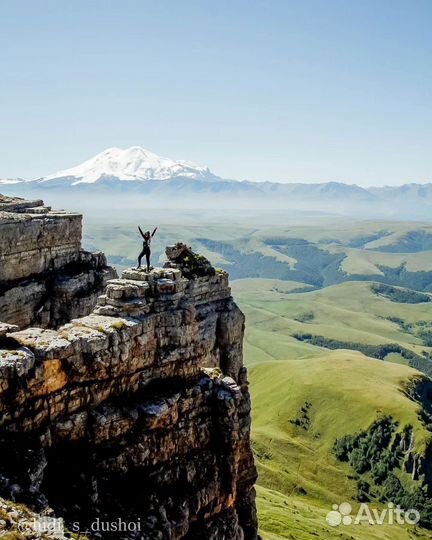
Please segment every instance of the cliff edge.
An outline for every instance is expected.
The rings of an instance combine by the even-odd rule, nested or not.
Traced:
[[[82,216],[77,213],[53,210],[40,200],[30,201],[0,195],[0,320],[15,324],[22,328],[33,325],[46,328],[56,328],[74,318],[89,314],[93,309],[108,280],[117,276],[115,270],[108,266],[104,254],[87,252],[81,249],[82,225]]]
[[[4,321],[0,328],[0,495],[8,499],[26,503],[39,512],[49,507],[64,520],[71,531],[93,534],[95,522],[99,523],[98,535],[103,537],[183,540],[255,540],[257,536],[254,486],[256,475],[250,444],[250,402],[246,372],[242,360],[244,317],[232,298],[227,273],[214,269],[206,259],[195,254],[181,243],[167,249],[168,261],[166,268],[156,268],[149,273],[134,269],[125,270],[121,279],[108,280],[105,294],[99,296],[98,305],[91,314],[71,321],[57,329],[37,328],[18,329]],[[114,532],[107,524],[119,521],[130,528]]]

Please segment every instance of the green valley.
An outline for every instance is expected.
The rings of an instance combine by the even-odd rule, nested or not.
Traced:
[[[199,212],[146,211],[145,221],[160,225],[154,247],[154,261],[163,261],[163,247],[181,238],[218,266],[230,272],[231,279],[254,278],[275,279],[305,283],[317,289],[346,281],[375,281],[395,286],[409,287],[418,291],[432,290],[432,225],[423,223],[401,222],[356,222],[333,218],[311,218],[305,226],[305,217],[294,220],[292,225],[282,227],[281,223],[290,223],[290,217],[284,214],[260,215],[259,220],[267,225],[256,226],[256,220],[247,213],[240,213],[236,219],[227,224],[225,216],[203,214]],[[100,249],[107,253],[110,263],[122,269],[135,264],[140,242],[136,224],[142,221],[142,217],[137,215],[135,222],[123,220],[106,229],[106,219],[85,221],[85,248]]]
[[[398,303],[384,295],[373,282],[347,282],[317,290],[300,289],[302,284],[275,280],[246,279],[234,281],[233,288],[235,297],[246,314],[247,325],[245,351],[250,366],[252,395],[254,406],[254,445],[260,473],[259,501],[264,538],[315,538],[329,538],[331,527],[326,526],[325,516],[335,502],[351,501],[352,506],[359,505],[356,473],[346,464],[338,461],[332,450],[337,439],[369,428],[374,421],[387,415],[397,421],[401,431],[406,426],[415,426],[414,440],[420,454],[424,454],[432,438],[422,404],[409,396],[408,388],[421,374],[407,366],[413,358],[421,358],[426,372],[432,367],[430,343],[426,329],[432,329],[432,314],[429,303]],[[371,527],[357,527],[347,530],[342,527],[337,530],[338,538],[374,538]],[[395,531],[393,525],[386,532],[382,526],[377,533],[378,538],[416,538],[414,530]],[[401,473],[410,489],[417,484],[405,473]],[[406,289],[396,289],[402,299],[409,300]],[[393,345],[403,352],[385,352]],[[375,351],[385,351],[379,358],[371,358]],[[428,538],[432,536],[422,530],[420,537]]]

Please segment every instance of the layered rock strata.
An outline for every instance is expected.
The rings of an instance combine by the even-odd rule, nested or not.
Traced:
[[[107,266],[106,257],[100,253],[89,253],[81,249],[82,223],[82,216],[78,214],[53,210],[44,206],[42,201],[28,201],[0,196],[0,320],[15,324],[22,328],[34,325],[47,328],[55,328],[74,318],[90,314],[108,279],[115,277],[115,270]]]
[[[56,330],[33,328],[18,331],[3,324],[0,331],[0,494],[42,508],[48,505],[64,518],[71,529],[89,530],[95,522],[106,523],[116,520],[135,525],[120,534],[104,531],[102,537],[180,540],[255,540],[257,536],[254,484],[256,476],[250,445],[250,402],[246,373],[242,363],[243,315],[232,299],[227,274],[217,271],[198,257],[198,273],[173,261],[164,269],[156,269],[149,273],[132,269],[124,272],[122,278],[111,280],[92,314],[72,321]]]

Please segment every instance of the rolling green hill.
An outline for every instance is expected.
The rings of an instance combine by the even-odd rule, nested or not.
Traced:
[[[348,465],[337,460],[332,451],[335,439],[368,428],[376,418],[388,415],[399,422],[399,430],[408,425],[413,425],[415,450],[421,453],[432,438],[432,433],[426,430],[419,418],[420,405],[406,396],[406,386],[419,377],[418,372],[407,367],[367,358],[356,352],[337,351],[326,355],[297,362],[271,362],[254,366],[250,373],[253,404],[253,446],[259,470],[258,500],[263,537],[270,539],[293,539],[334,538],[364,540],[372,538],[391,539],[432,538],[432,534],[423,529],[400,526],[359,526],[333,528],[327,525],[325,518],[333,503],[351,502],[356,510],[357,484]],[[297,425],[295,421],[306,414],[309,421],[304,425]],[[408,485],[414,484],[406,473],[400,473]],[[383,504],[375,501],[373,507],[384,508]]]
[[[268,360],[295,360],[321,355],[326,352],[326,347],[318,347],[297,339],[293,335],[310,334],[344,342],[367,345],[398,344],[417,355],[429,356],[432,352],[429,341],[425,341],[424,336],[427,330],[432,328],[432,310],[429,303],[396,303],[384,296],[373,292],[374,285],[366,282],[348,282],[318,290],[302,292],[292,292],[305,286],[299,282],[295,284],[276,280],[247,279],[234,281],[232,287],[235,297],[246,314],[247,326],[245,348],[248,361],[251,364]]]
[[[429,358],[431,351],[428,332],[432,327],[432,312],[429,302],[411,303],[407,301],[426,299],[403,289],[385,288],[370,282],[347,282],[317,290],[309,290],[301,283],[274,280],[245,279],[232,282],[234,296],[246,314],[245,354],[249,366],[254,413],[253,424],[253,442],[259,469],[258,501],[264,538],[272,539],[299,538],[332,538],[330,531],[338,538],[416,538],[413,529],[393,531],[394,526],[382,527],[377,532],[369,527],[334,530],[326,524],[325,517],[332,504],[347,501],[356,506],[357,483],[349,466],[338,461],[332,451],[333,445],[338,438],[367,429],[377,419],[388,415],[399,422],[399,429],[412,424],[415,428],[414,440],[418,452],[424,455],[432,435],[424,419],[420,419],[421,405],[409,398],[406,389],[412,379],[423,375],[406,365],[411,361],[398,353],[385,354],[383,360],[369,358],[357,350],[372,351],[383,345],[394,344],[414,355],[424,357],[426,367],[432,364]],[[320,338],[318,347],[313,339],[306,341],[293,337],[306,334]],[[407,474],[400,473],[407,485],[413,486]],[[421,530],[420,538],[432,538],[432,534]],[[339,350],[331,350],[335,343]],[[394,302],[400,298],[407,302]]]

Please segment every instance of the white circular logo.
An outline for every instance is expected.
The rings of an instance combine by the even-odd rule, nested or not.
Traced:
[[[339,505],[334,503],[332,506],[332,511],[328,512],[326,517],[326,521],[330,526],[335,527],[341,524],[347,525],[351,525],[353,520],[351,516],[352,508],[350,503],[345,502]]]

